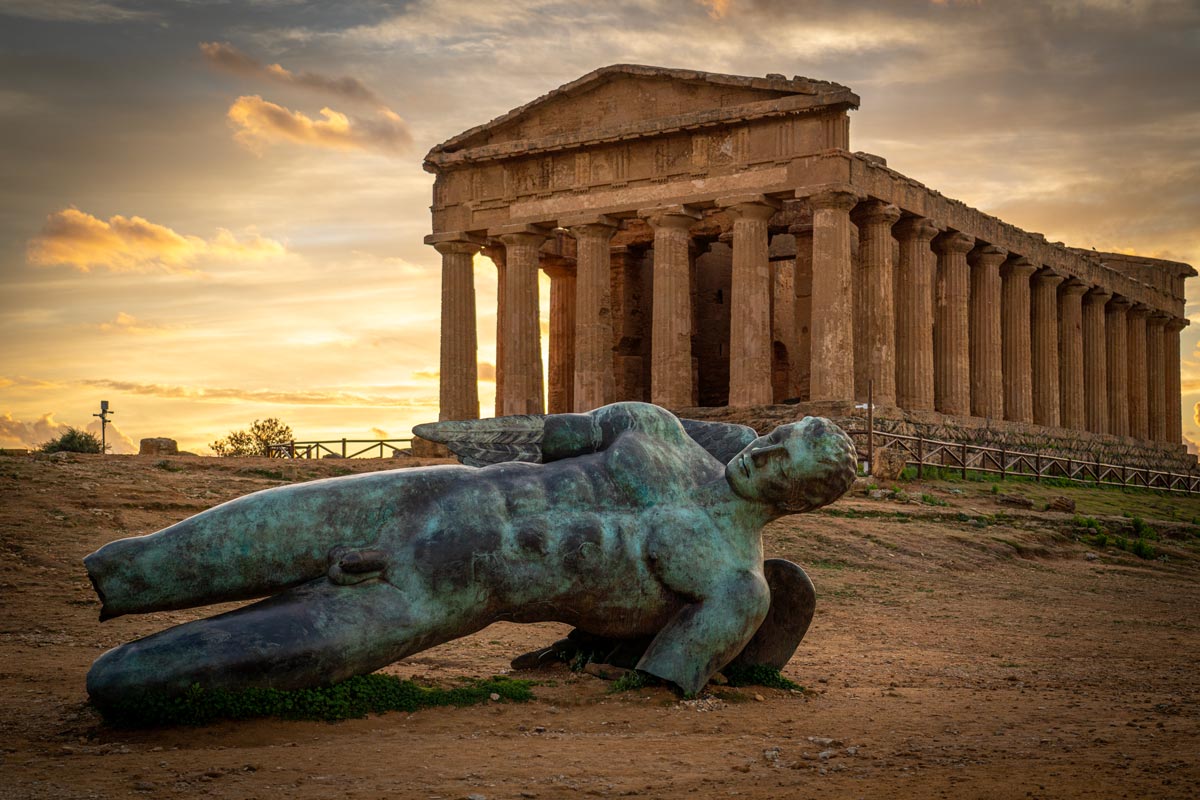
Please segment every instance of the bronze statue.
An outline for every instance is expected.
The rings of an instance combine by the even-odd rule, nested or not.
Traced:
[[[812,607],[812,588],[800,567],[774,559],[764,570],[760,528],[779,516],[813,509],[841,497],[856,473],[853,443],[835,424],[812,416],[759,437],[745,426],[684,422],[653,404],[617,403],[589,413],[436,423],[417,429],[426,438],[445,441],[472,466],[435,466],[349,476],[269,489],[227,502],[151,535],[113,541],[84,560],[102,604],[101,618],[270,596],[235,611],[177,626],[113,649],[97,659],[88,676],[88,692],[101,705],[139,693],[176,694],[196,683],[209,688],[298,688],[333,683],[502,621],[559,621],[606,640],[642,642],[636,667],[693,694],[731,660],[784,665],[805,632]]]

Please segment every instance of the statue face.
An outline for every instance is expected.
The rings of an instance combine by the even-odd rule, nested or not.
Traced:
[[[856,455],[852,440],[835,425],[821,417],[808,417],[798,422],[778,427],[770,434],[756,439],[726,465],[725,476],[734,492],[742,498],[775,506],[785,513],[798,513],[814,509],[832,502],[842,495],[853,482],[856,472]]]

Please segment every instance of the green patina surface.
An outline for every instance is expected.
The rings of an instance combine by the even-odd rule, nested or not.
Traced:
[[[810,417],[755,439],[724,464],[698,444],[671,413],[649,404],[620,403],[583,415],[547,417],[541,439],[542,463],[502,463],[484,467],[439,466],[344,477],[266,490],[216,507],[154,534],[111,543],[84,560],[108,617],[261,597],[268,599],[222,615],[181,625],[117,648],[98,659],[88,676],[88,690],[98,703],[115,703],[135,692],[177,697],[196,684],[207,690],[299,689],[342,681],[499,621],[560,621],[602,638],[650,640],[636,667],[694,694],[712,674],[744,652],[781,652],[760,640],[797,635],[781,611],[792,600],[771,596],[802,585],[782,567],[770,584],[763,570],[761,527],[773,518],[833,502],[854,480],[853,448],[847,437],[828,421]]]

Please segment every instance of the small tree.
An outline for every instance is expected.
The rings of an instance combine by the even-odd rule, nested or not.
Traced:
[[[63,452],[86,453],[98,454],[102,452],[101,440],[93,434],[73,427],[69,427],[66,431],[59,436],[42,444],[39,449],[46,453]]]
[[[268,455],[268,445],[292,440],[294,435],[290,427],[284,424],[278,418],[268,418],[263,420],[255,420],[248,430],[233,431],[226,437],[213,442],[209,446],[218,456],[229,457],[264,456]]]

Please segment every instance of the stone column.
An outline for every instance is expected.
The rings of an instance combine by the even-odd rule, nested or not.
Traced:
[[[1129,436],[1143,440],[1149,439],[1147,350],[1146,322],[1149,309],[1145,305],[1136,304],[1127,313],[1127,344],[1129,419]]]
[[[794,315],[795,333],[793,341],[795,354],[791,372],[792,396],[807,400],[811,398],[812,314],[812,270],[813,234],[811,224],[797,224],[789,227],[789,232],[795,236],[796,252],[794,280],[795,302]]]
[[[1002,357],[1005,419],[1028,423],[1033,421],[1030,289],[1030,277],[1036,269],[1025,257],[1009,257],[1001,269],[1002,287]]]
[[[522,226],[521,231],[502,231],[500,238],[506,249],[506,267],[503,300],[505,307],[505,325],[502,335],[506,363],[504,392],[498,403],[497,415],[535,414],[544,413],[544,389],[539,316],[538,286],[539,250],[547,234],[530,226]]]
[[[717,204],[725,209],[733,221],[733,253],[730,307],[729,374],[729,407],[740,407],[769,404],[773,401],[771,360],[772,348],[770,307],[771,301],[771,275],[769,257],[768,222],[777,210],[777,205],[760,194],[718,200]]]
[[[615,401],[610,242],[618,224],[616,220],[606,217],[596,217],[584,220],[564,220],[560,223],[570,231],[577,241],[574,373],[573,412],[589,411]]]
[[[1058,311],[1057,288],[1065,278],[1048,270],[1036,272],[1032,281],[1031,311],[1032,323],[1033,409],[1034,423],[1055,428],[1060,425],[1060,403],[1058,345]]]
[[[874,403],[879,406],[896,406],[896,361],[893,245],[892,226],[899,220],[901,212],[897,206],[873,199],[857,207],[852,218],[859,230],[859,254],[861,281],[859,287],[866,319],[858,329],[865,332],[865,351],[868,362],[868,374],[872,383]]]
[[[477,348],[473,256],[480,251],[480,244],[471,241],[449,240],[433,243],[434,248],[442,255],[442,284],[440,342],[439,420],[475,419],[479,416]]]
[[[1108,396],[1108,433],[1119,436],[1130,436],[1129,420],[1128,363],[1128,314],[1131,304],[1123,298],[1114,296],[1106,307],[1105,325],[1107,346],[1107,357],[1106,361]]]
[[[1062,427],[1078,430],[1086,430],[1084,405],[1085,384],[1083,358],[1082,296],[1088,290],[1088,286],[1072,278],[1062,285],[1058,294],[1058,315],[1059,419]]]
[[[1001,339],[1001,281],[999,268],[1007,256],[1007,251],[991,245],[985,245],[975,250],[971,259],[970,316],[970,356],[971,412],[974,416],[1000,420],[1004,418],[1004,405]]]
[[[849,213],[859,199],[858,193],[848,187],[825,190],[809,198],[813,213],[813,234],[811,320],[810,398],[814,401],[852,400],[854,395],[852,295],[851,224]]]
[[[933,302],[935,258],[929,244],[940,231],[930,220],[922,217],[909,217],[902,220],[893,228],[900,243],[896,285],[896,330],[897,404],[906,410],[921,411],[934,409]]]
[[[645,338],[644,332],[643,277],[640,267],[643,254],[626,246],[610,248],[611,280],[610,300],[612,305],[614,359],[615,401],[647,401],[649,396],[643,377]]]
[[[1086,430],[1096,433],[1108,433],[1108,398],[1107,347],[1105,317],[1105,305],[1112,295],[1102,289],[1096,288],[1084,295],[1082,313],[1083,339],[1084,402]]]
[[[969,270],[966,255],[975,245],[974,237],[958,232],[948,232],[937,237],[933,242],[933,248],[937,255],[937,274],[935,288],[935,316],[933,336],[934,355],[935,407],[944,414],[966,416],[971,413],[970,371],[969,364]]]
[[[1158,442],[1167,442],[1167,423],[1166,392],[1167,386],[1165,344],[1165,326],[1169,318],[1165,313],[1155,312],[1148,317],[1146,330],[1147,348],[1146,358],[1147,378],[1148,438]]]
[[[497,298],[495,344],[495,363],[494,367],[495,379],[495,414],[499,415],[500,399],[503,393],[504,362],[503,337],[505,310],[503,298],[506,279],[506,252],[503,244],[495,239],[491,239],[481,252],[492,261],[497,271]]]
[[[692,313],[690,290],[689,228],[701,215],[682,206],[673,206],[644,213],[654,231],[653,284],[651,345],[651,402],[671,409],[687,407],[691,404],[693,395],[692,355],[691,351]]]
[[[1180,445],[1182,441],[1181,374],[1180,333],[1188,323],[1187,319],[1171,318],[1165,326],[1164,339],[1166,386],[1166,410],[1165,414],[1167,422],[1166,441],[1172,445]]]
[[[543,270],[550,279],[549,358],[547,381],[547,410],[549,414],[566,413],[574,410],[575,383],[574,378],[577,349],[577,278],[575,270],[561,263],[543,264]]]

